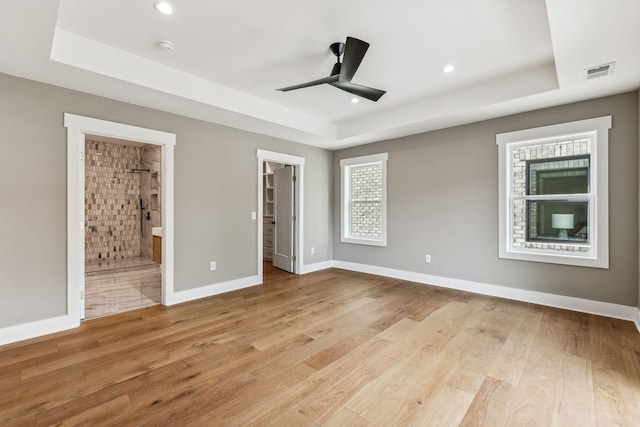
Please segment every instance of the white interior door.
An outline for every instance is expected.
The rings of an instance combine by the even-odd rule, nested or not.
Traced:
[[[294,177],[294,166],[287,166],[274,172],[274,222],[275,220],[274,230],[273,265],[276,267],[289,272],[293,272],[294,255]]]

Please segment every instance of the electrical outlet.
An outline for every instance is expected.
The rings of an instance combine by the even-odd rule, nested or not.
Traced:
[[[315,254],[315,249],[313,246],[311,249],[311,254]]]
[[[427,263],[431,263],[431,255],[425,255],[425,262]]]
[[[211,261],[210,264],[210,271],[215,271],[217,267],[215,261]]]

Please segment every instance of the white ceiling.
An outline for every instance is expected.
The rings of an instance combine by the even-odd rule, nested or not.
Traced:
[[[167,17],[153,9],[154,0],[47,0],[4,1],[0,25],[0,72],[10,74],[256,132],[331,149],[361,144],[640,88],[640,0],[406,0],[399,2],[376,0],[323,1],[275,0],[216,1],[212,0],[171,0],[176,13]],[[351,95],[326,84],[284,93],[274,89],[328,76],[335,59],[327,47],[332,43],[345,40],[347,36],[358,37],[371,45],[352,82],[388,91],[377,103],[364,100],[352,105]],[[584,68],[616,61],[613,75],[586,81]],[[174,42],[176,49],[168,54],[155,45],[162,38]],[[452,63],[456,71],[445,75],[441,68]]]

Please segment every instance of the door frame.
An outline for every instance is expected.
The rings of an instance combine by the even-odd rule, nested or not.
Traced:
[[[174,146],[176,142],[175,134],[82,116],[64,113],[64,125],[67,129],[67,306],[69,318],[80,320],[84,318],[85,246],[85,135],[88,134],[157,145],[161,146],[162,212],[163,241],[162,250],[162,305],[171,305],[174,288],[174,176]]]
[[[305,158],[298,156],[288,154],[257,149],[258,190],[257,213],[258,211],[257,244],[257,267],[259,283],[263,283],[263,208],[264,189],[263,166],[265,161],[270,161],[293,166],[296,177],[296,184],[294,187],[294,214],[296,217],[294,228],[294,252],[295,260],[293,266],[293,274],[300,274],[303,263],[303,223],[304,217],[303,213],[304,199],[304,172]]]

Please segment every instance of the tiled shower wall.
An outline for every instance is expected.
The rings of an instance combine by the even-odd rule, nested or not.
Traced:
[[[85,150],[85,257],[87,262],[102,259],[116,259],[140,255],[140,178],[142,174],[136,173],[129,173],[130,169],[140,168],[140,148],[87,140]]]
[[[160,146],[154,145],[146,145],[140,148],[141,164],[141,168],[150,170],[150,172],[140,174],[140,196],[143,200],[145,210],[143,215],[150,214],[150,219],[144,221],[145,227],[143,235],[141,239],[141,255],[147,258],[152,258],[152,227],[161,226],[161,177],[160,173],[161,167],[161,150]]]

